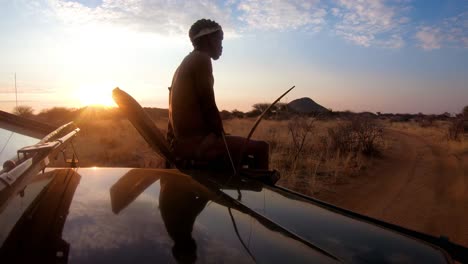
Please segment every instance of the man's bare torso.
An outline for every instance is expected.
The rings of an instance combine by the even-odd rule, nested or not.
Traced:
[[[212,133],[219,136],[223,131],[222,124],[215,101],[213,88],[214,82],[210,57],[204,53],[198,51],[194,51],[187,55],[176,71],[172,83],[169,101],[169,121],[173,131],[173,135],[176,140],[201,140],[208,135]]]

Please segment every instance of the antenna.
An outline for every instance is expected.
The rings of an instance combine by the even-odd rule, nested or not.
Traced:
[[[15,85],[15,89],[16,103],[16,107],[18,107],[18,103],[17,92],[16,77],[16,73],[15,71],[14,77]]]

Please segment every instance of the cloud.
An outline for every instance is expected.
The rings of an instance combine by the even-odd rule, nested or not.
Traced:
[[[406,14],[411,9],[409,1],[404,0],[389,2],[385,0],[337,0],[330,2],[319,0],[203,0],[184,1],[177,0],[37,0],[30,2],[30,10],[36,10],[46,6],[46,13],[51,17],[69,25],[81,26],[88,25],[111,25],[126,28],[134,31],[154,33],[164,35],[186,36],[189,27],[197,20],[203,17],[213,19],[222,25],[227,37],[236,36],[248,31],[297,31],[314,33],[326,29],[349,42],[364,47],[374,46],[383,48],[396,49],[404,47],[409,35],[413,35],[417,45],[426,50],[436,49],[449,45],[468,47],[468,12],[444,20],[436,25],[424,25],[415,28]]]
[[[419,46],[425,50],[428,50],[439,49],[441,46],[442,39],[439,28],[426,27],[422,27],[416,34],[416,38],[419,42]]]
[[[241,11],[240,20],[246,23],[249,29],[272,30],[281,30],[305,28],[309,31],[315,32],[320,31],[325,22],[326,10],[318,6],[318,1],[289,0],[291,1],[277,0],[260,1],[254,0],[240,0],[237,6],[238,10]]]
[[[338,0],[335,7],[331,8],[332,15],[338,19],[334,26],[334,32],[338,35],[351,42],[358,45],[367,47],[375,45],[387,48],[399,48],[404,45],[404,41],[402,37],[402,26],[408,23],[409,19],[403,15],[408,8],[407,6],[399,5],[390,6],[381,0],[362,0],[358,1],[352,0]]]
[[[270,0],[266,1],[246,0],[230,0],[225,2],[214,0],[172,1],[160,0],[104,0],[100,3],[94,0],[88,7],[86,1],[72,0],[47,0],[47,13],[51,16],[68,25],[106,24],[123,26],[134,30],[155,33],[165,35],[176,35],[187,34],[188,28],[197,20],[203,17],[213,19],[222,25],[227,35],[236,35],[240,32],[255,30],[293,30],[302,29],[312,32],[320,31],[325,22],[326,10],[319,6],[319,0]],[[37,7],[37,2],[31,2],[31,8],[33,4]]]
[[[216,1],[196,0],[192,1],[136,0],[103,0],[101,4],[93,7],[89,7],[77,1],[49,0],[50,13],[60,20],[69,25],[81,25],[97,23],[117,25],[127,27],[140,31],[169,35],[187,34],[189,27],[197,20],[203,17],[213,19],[220,23],[228,31],[232,29],[231,15],[230,10],[223,5]]]
[[[468,48],[468,12],[464,12],[456,16],[444,19],[441,23],[435,25],[429,26],[421,26],[418,30],[415,35],[417,42],[417,47],[418,46],[425,50],[430,50],[439,49],[445,46],[459,47]]]
[[[395,35],[391,35],[385,40],[381,40],[377,41],[377,45],[384,48],[393,49],[397,49],[401,48],[405,45],[405,41],[404,41],[402,36],[398,34],[393,34]]]

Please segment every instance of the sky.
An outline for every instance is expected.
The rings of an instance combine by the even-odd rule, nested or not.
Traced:
[[[327,108],[338,111],[342,110],[402,113],[459,113],[468,102],[468,0],[397,0],[393,1],[373,0],[265,0],[187,1],[165,0],[0,0],[0,110],[11,111],[16,104],[32,106],[37,112],[54,106],[81,107],[90,104],[111,104],[111,90],[117,86],[131,94],[144,106],[168,108],[168,90],[175,70],[186,55],[193,49],[188,36],[189,27],[199,18],[210,18],[221,24],[225,33],[222,58],[213,62],[216,101],[219,109],[249,111],[254,103],[273,101],[292,85],[297,86],[282,102],[286,102],[303,97],[309,97]]]

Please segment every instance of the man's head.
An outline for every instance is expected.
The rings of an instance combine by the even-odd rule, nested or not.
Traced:
[[[191,27],[189,31],[189,36],[192,43],[195,49],[207,52],[212,59],[217,60],[221,56],[222,52],[222,47],[223,33],[222,29],[220,25],[214,21],[207,19],[200,19],[194,23]]]

